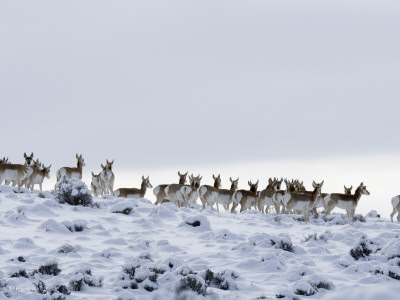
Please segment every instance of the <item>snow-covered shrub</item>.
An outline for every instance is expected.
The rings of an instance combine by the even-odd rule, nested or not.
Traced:
[[[211,231],[210,223],[208,219],[204,216],[203,215],[199,215],[197,216],[184,218],[186,219],[181,223],[180,222],[179,227],[184,227],[193,229],[198,232],[201,231]]]
[[[354,223],[355,222],[357,221],[365,223],[366,222],[366,218],[360,214],[355,214],[357,215],[354,215],[352,219]]]
[[[209,269],[207,269],[204,276],[205,281],[207,285],[208,286],[224,290],[236,290],[237,286],[234,280],[238,278],[239,277],[237,273],[233,271],[230,270],[226,270],[221,272],[215,273]]]
[[[366,217],[379,218],[380,218],[380,214],[378,214],[376,210],[372,210],[368,213],[367,213]]]
[[[40,266],[38,270],[35,270],[34,269],[33,274],[40,273],[44,275],[50,275],[57,276],[61,271],[62,270],[58,268],[58,264],[55,262],[49,262],[45,264]]]
[[[110,212],[115,213],[119,213],[123,214],[128,215],[132,212],[133,208],[133,203],[130,201],[124,201],[117,203],[110,207]]]
[[[90,191],[84,182],[76,178],[72,178],[72,179],[65,175],[63,175],[61,179],[57,182],[56,187],[54,193],[56,199],[60,204],[67,203],[72,205],[93,206],[93,198]]]
[[[333,289],[333,285],[331,282],[324,280],[320,278],[315,277],[307,280],[302,280],[298,283],[296,287],[295,294],[300,295],[307,296],[311,296],[317,293],[322,289],[327,290],[331,290]]]
[[[46,286],[44,282],[41,280],[37,283],[33,283],[36,289],[37,293],[42,294],[46,294],[47,292]]]
[[[10,277],[12,278],[21,277],[28,278],[28,274],[24,268],[20,267],[16,269],[14,269],[14,270],[10,272]]]
[[[315,233],[313,234],[309,234],[309,235],[305,237],[304,242],[308,242],[313,240],[316,241],[317,241],[321,240],[326,242],[334,235],[328,230],[323,233],[319,234]]]
[[[57,249],[57,253],[61,253],[65,254],[73,252],[76,252],[76,249],[72,246],[69,244],[65,244],[61,246]]]
[[[270,244],[276,248],[277,249],[281,249],[285,251],[292,252],[293,252],[293,245],[289,236],[280,235],[279,237],[272,237],[270,240]]]
[[[70,232],[79,232],[84,231],[87,227],[84,221],[77,221],[73,222],[65,221],[61,223],[67,227]]]
[[[86,285],[92,287],[101,287],[102,285],[102,279],[98,279],[92,275],[91,269],[87,267],[82,267],[84,268],[80,268],[75,271],[73,276],[69,282],[69,284],[72,290],[77,291],[81,291],[82,288]]]
[[[363,235],[360,239],[359,243],[354,247],[350,250],[350,254],[355,260],[359,260],[360,258],[364,258],[368,257],[371,253],[375,252],[378,250],[376,246],[373,242],[368,239],[366,235]]]
[[[205,295],[207,288],[204,279],[199,276],[193,274],[189,274],[181,279],[179,285],[177,289],[178,294],[184,291],[190,290],[196,292],[196,293],[201,295]]]
[[[36,292],[40,294],[48,294],[52,296],[48,298],[44,298],[42,299],[60,300],[64,300],[66,299],[66,295],[70,295],[70,292],[66,286],[58,284],[50,286],[46,286],[46,284],[41,280],[40,279],[37,283],[33,283],[36,289]]]

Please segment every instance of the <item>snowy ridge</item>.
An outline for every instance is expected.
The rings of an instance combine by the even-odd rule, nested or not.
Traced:
[[[220,214],[208,208],[201,212],[201,205],[196,205],[192,208],[179,208],[169,203],[156,206],[146,199],[125,199],[108,196],[101,198],[93,198],[94,207],[73,206],[58,203],[50,192],[15,194],[11,188],[2,186],[0,190],[0,226],[1,230],[0,249],[0,299],[147,299],[175,299],[179,292],[182,299],[303,299],[397,299],[400,291],[400,225],[378,217],[376,213],[350,220],[339,214],[311,218],[309,223],[303,223],[297,215],[265,215],[253,210],[232,214],[221,210]]]

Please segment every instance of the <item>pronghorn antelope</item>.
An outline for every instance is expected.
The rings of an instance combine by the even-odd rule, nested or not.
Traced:
[[[28,168],[28,172],[24,179],[22,180],[21,185],[21,186],[25,185],[27,188],[27,180],[30,176],[32,173],[32,169],[30,169],[34,166],[33,155],[34,157],[33,151],[30,156],[26,155],[26,153],[24,153],[25,164]],[[12,185],[13,186],[17,185],[16,180],[11,180],[5,179],[5,184],[8,185],[9,185],[11,181]],[[7,160],[8,162],[8,157]]]
[[[76,178],[80,180],[82,179],[82,170],[83,166],[85,166],[84,160],[82,156],[82,154],[78,156],[78,154],[76,154],[77,162],[77,167],[63,167],[57,170],[56,175],[57,182],[60,180],[63,175],[65,175],[70,178]]]
[[[250,182],[252,181],[248,181],[248,184],[250,188],[250,190],[238,190],[234,193],[233,198],[233,203],[232,207],[231,212],[234,212],[239,203],[241,204],[240,212],[242,212],[247,209],[251,209],[253,205],[256,209],[257,195],[257,191],[259,180],[255,183]]]
[[[265,206],[267,206],[266,212],[268,212],[270,207],[270,206],[274,206],[277,213],[279,213],[279,203],[276,201],[274,196],[276,192],[280,189],[283,179],[279,180],[275,178],[273,180],[269,177],[269,182],[265,190],[260,191],[259,194],[257,201],[257,207],[261,213],[265,213]]]
[[[351,194],[337,194],[339,193],[328,194],[324,199],[325,204],[327,208],[326,214],[330,214],[332,210],[336,207],[346,210],[349,218],[354,217],[355,212],[358,202],[362,195],[370,195],[370,194],[362,182],[356,190],[353,195]]]
[[[0,185],[4,178],[7,182],[14,181],[18,187],[18,193],[20,193],[21,185],[22,187],[22,182],[25,178],[27,175],[28,171],[28,167],[27,165],[15,164],[6,164],[4,163],[0,164]]]
[[[104,167],[101,163],[102,170],[103,169],[100,174],[101,182],[103,185],[103,191],[106,195],[107,194],[113,195],[113,189],[115,178],[114,174],[112,171],[112,166],[114,162],[114,160],[111,162],[110,163],[107,159],[106,161],[106,165]]]
[[[143,198],[145,195],[147,187],[148,188],[152,188],[152,186],[149,180],[149,175],[146,179],[143,175],[142,178],[141,189],[135,188],[120,188],[114,191],[114,195],[115,197],[132,198]]]
[[[190,178],[189,176],[190,181],[190,185],[186,185],[182,186],[180,190],[176,193],[178,199],[179,192],[182,196],[184,205],[187,207],[190,207],[190,205],[195,204],[197,200],[198,196],[198,191],[202,177],[201,178],[199,174],[197,177],[193,177],[193,174]]]
[[[40,191],[42,191],[42,184],[45,177],[48,179],[50,179],[50,171],[51,165],[50,165],[47,167],[39,168],[36,166],[32,168],[32,173],[29,178],[26,179],[27,183],[26,182],[26,187],[32,191],[33,191],[34,185],[39,183]]]
[[[169,184],[164,190],[166,199],[173,203],[179,207],[186,205],[184,197],[180,190],[185,185],[181,184]],[[196,177],[193,176],[193,173],[189,178],[191,182],[191,186],[194,182],[195,178],[200,178],[200,175]]]
[[[222,206],[226,209],[224,210],[229,210],[229,205],[232,203],[233,199],[233,195],[236,191],[238,187],[239,176],[236,180],[232,180],[232,179],[230,176],[231,187],[228,191],[228,189],[219,189],[218,196],[217,204],[222,204]]]
[[[213,176],[214,182],[214,186],[206,185],[204,185],[200,186],[198,193],[202,203],[202,210],[204,210],[206,205],[210,205],[212,210],[213,210],[213,206],[216,202],[217,210],[219,213],[218,201],[219,189],[221,186],[221,179],[219,174],[216,178],[214,174]]]
[[[398,214],[397,217],[398,222],[400,222],[400,195],[394,197],[391,199],[392,207],[393,205],[393,210],[391,214],[390,213],[391,222],[393,222],[393,218],[396,213]]]
[[[284,213],[288,213],[286,206],[283,200],[284,195],[287,193],[292,193],[297,191],[299,187],[294,180],[290,181],[286,179],[284,179],[285,184],[287,189],[283,190],[279,190],[274,193],[273,198],[273,202],[276,203],[277,207],[276,206],[278,215],[280,212]]]
[[[314,206],[318,198],[321,194],[321,189],[323,185],[324,181],[319,184],[313,182],[314,191],[310,194],[306,193],[290,192],[285,193],[283,199],[287,212],[290,212],[291,210],[295,210],[299,211],[303,213],[303,217],[305,222],[309,222],[309,217],[310,211]]]
[[[100,173],[96,175],[92,172],[92,175],[91,188],[93,192],[95,197],[102,196],[103,196],[103,185],[101,181],[100,174],[102,173]]]
[[[156,199],[155,205],[158,205],[162,203],[167,202],[169,201],[165,193],[165,188],[170,184],[163,184],[156,186],[153,190],[153,194],[155,195]],[[183,185],[185,184],[187,180],[187,176],[188,172],[184,173],[186,174],[181,174],[178,170],[179,182],[178,184]]]
[[[3,163],[5,164],[8,163],[8,157],[6,158],[7,157],[3,157],[3,159],[0,159],[0,164],[4,164]]]

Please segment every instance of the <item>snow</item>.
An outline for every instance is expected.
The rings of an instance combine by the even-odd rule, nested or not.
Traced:
[[[176,292],[182,290],[179,299],[276,299],[277,295],[286,299],[397,299],[400,291],[400,224],[380,217],[379,212],[373,211],[362,217],[350,220],[343,214],[335,213],[330,216],[311,217],[308,223],[301,221],[300,215],[286,215],[262,214],[254,210],[233,214],[222,209],[219,213],[208,208],[201,212],[201,205],[195,205],[191,208],[178,208],[168,202],[157,207],[147,199],[126,199],[107,196],[93,199],[94,206],[74,206],[58,203],[50,191],[16,194],[10,187],[0,186],[0,299],[53,299],[65,295],[59,291],[64,285],[70,292],[66,299],[176,299]],[[38,294],[36,286],[40,281],[45,284],[47,294]],[[360,257],[356,260],[350,253],[351,249],[359,250]],[[73,189],[86,193],[84,186],[77,183]],[[57,275],[45,273],[57,268],[61,270]]]

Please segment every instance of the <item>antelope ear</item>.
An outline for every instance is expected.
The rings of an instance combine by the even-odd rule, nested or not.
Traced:
[[[321,187],[324,183],[324,179],[321,183]]]
[[[240,181],[239,180],[239,176],[236,181],[235,179],[236,182]]]
[[[362,181],[360,185],[360,186],[364,186]]]
[[[178,175],[181,176],[183,175],[179,172],[181,171],[178,171]]]
[[[78,160],[79,157],[77,153],[76,152],[76,157]]]
[[[248,181],[248,185],[251,186],[251,181]]]
[[[315,189],[316,185],[316,184],[314,180],[312,184]]]
[[[32,159],[34,155],[32,151],[31,155]]]
[[[94,171],[91,172],[93,177],[95,176],[93,172]]]
[[[149,176],[148,175],[147,180],[149,180]]]
[[[351,187],[349,189],[351,190],[353,188],[352,184]]]
[[[110,163],[113,164],[115,159],[112,159],[114,160]]]
[[[103,164],[101,164],[101,168],[103,168],[104,170],[105,166],[104,168]]]
[[[188,172],[188,171],[184,174],[182,175],[187,176]]]
[[[142,175],[142,180],[145,180],[144,175]]]
[[[216,179],[216,178],[214,174],[212,175],[214,176],[212,176],[215,181]]]
[[[233,181],[231,177],[230,178],[230,182],[233,183]]]
[[[270,178],[269,177],[268,181],[271,185],[272,183],[272,179]]]
[[[51,163],[47,168],[50,169],[52,165]]]
[[[25,152],[24,153],[24,158],[27,158],[27,156]]]
[[[255,185],[258,186],[259,181],[258,179]]]

